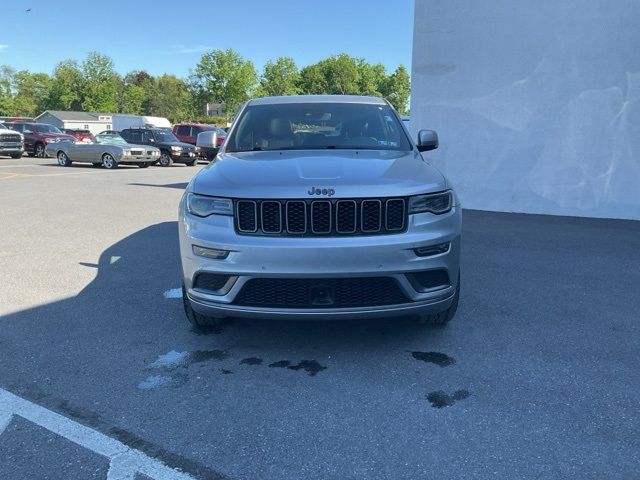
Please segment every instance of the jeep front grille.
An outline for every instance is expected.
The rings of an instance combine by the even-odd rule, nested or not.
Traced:
[[[405,198],[384,198],[378,199],[271,200],[235,200],[235,224],[237,233],[245,235],[316,236],[370,235],[399,233],[405,231],[407,215]]]

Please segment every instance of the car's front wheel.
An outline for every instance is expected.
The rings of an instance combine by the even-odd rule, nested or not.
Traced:
[[[186,317],[193,327],[197,328],[206,327],[220,327],[222,324],[222,319],[219,318],[209,317],[198,313],[192,308],[188,299],[185,287],[183,283],[182,288],[182,295],[183,305]]]
[[[453,301],[449,308],[441,312],[434,314],[427,315],[423,315],[419,316],[420,323],[428,324],[433,325],[444,325],[451,321],[454,317],[456,313],[458,307],[460,294],[460,272],[458,275],[458,280],[456,290],[454,296]]]
[[[194,160],[186,163],[186,166],[195,166],[197,163],[197,159]]]
[[[34,156],[38,158],[44,158],[45,156],[45,145],[41,143],[37,143],[34,148]]]
[[[139,168],[145,168],[149,167],[150,163],[146,162],[138,164]]]
[[[102,160],[102,165],[107,169],[114,169],[118,167],[118,164],[111,154],[107,154],[109,153],[103,155]]]
[[[72,162],[70,160],[65,152],[61,151],[57,153],[57,161],[60,166],[70,166]]]
[[[17,159],[22,158],[23,155],[21,154],[12,154],[11,157],[13,159]]]
[[[172,160],[170,155],[166,152],[162,152],[159,161],[160,166],[165,167],[169,167],[173,164],[173,160]]]

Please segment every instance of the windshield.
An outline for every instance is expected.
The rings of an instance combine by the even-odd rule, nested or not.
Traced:
[[[179,142],[179,141],[175,135],[168,129],[159,129],[154,131],[154,137],[157,142]]]
[[[35,124],[34,126],[34,130],[39,133],[63,133],[56,127],[51,125],[45,124]]]
[[[96,143],[103,144],[128,145],[124,138],[119,135],[115,134],[99,134],[95,136]]]
[[[411,145],[394,112],[389,106],[358,103],[294,103],[290,104],[256,105],[246,107],[238,121],[238,126],[233,130],[226,150],[232,152],[266,150],[346,149],[399,150],[412,150]]]

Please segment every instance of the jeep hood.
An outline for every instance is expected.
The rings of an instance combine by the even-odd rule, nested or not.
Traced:
[[[301,151],[285,151],[222,153],[217,160],[199,172],[192,181],[189,188],[195,193],[234,198],[310,198],[308,191],[314,187],[321,189],[334,189],[334,198],[404,196],[445,190],[447,186],[446,180],[437,169],[425,161],[417,151],[339,150]]]

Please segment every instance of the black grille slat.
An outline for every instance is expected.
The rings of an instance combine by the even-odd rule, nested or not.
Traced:
[[[390,199],[386,201],[385,228],[390,231],[398,231],[404,229],[405,219],[405,203],[404,199]]]
[[[293,234],[304,234],[307,230],[307,204],[303,201],[288,201],[286,204],[286,228],[288,233]]]
[[[368,277],[364,278],[257,278],[248,281],[232,303],[239,305],[272,308],[345,308],[402,304],[410,302],[395,280],[389,277]],[[330,290],[333,302],[325,304],[313,303],[313,290],[318,288]]]
[[[257,204],[253,201],[237,201],[237,225],[240,232],[246,233],[257,232]]]
[[[327,234],[331,233],[332,227],[331,217],[332,205],[330,201],[313,201],[311,204],[311,229],[314,234]]]
[[[352,200],[341,200],[336,203],[336,232],[346,234],[355,233],[357,228],[357,203]]]
[[[248,200],[235,200],[236,217],[235,222],[237,233],[247,235],[315,236],[373,235],[401,233],[407,229],[407,217],[406,202],[404,198],[369,198],[367,199],[338,199]]]
[[[362,202],[361,209],[361,228],[363,232],[376,232],[380,230],[382,225],[382,203],[378,200],[366,200]]]
[[[282,229],[281,205],[279,201],[263,201],[261,204],[261,224],[262,228],[265,233],[280,233]]]

